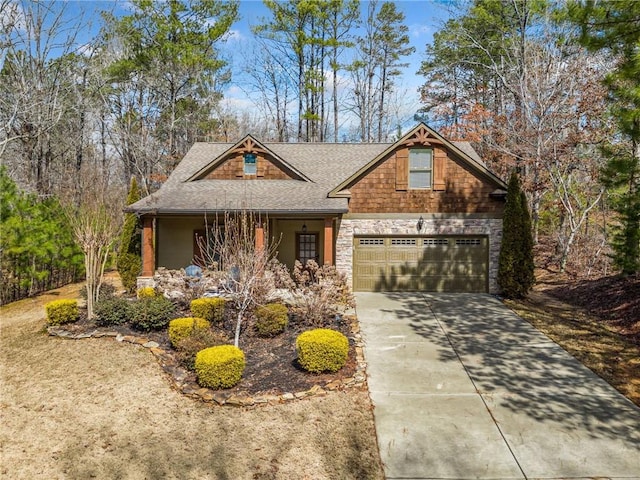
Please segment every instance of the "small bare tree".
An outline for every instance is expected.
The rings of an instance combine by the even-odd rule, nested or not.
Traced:
[[[74,200],[68,200],[66,204],[65,213],[72,228],[75,239],[84,254],[85,271],[86,275],[87,307],[88,317],[93,319],[95,303],[98,298],[103,278],[104,270],[114,243],[118,238],[119,231],[122,224],[123,216],[120,212],[124,197],[123,192],[110,186],[99,180],[97,175],[90,175],[90,181],[85,174],[85,188],[79,189],[82,193]]]
[[[207,228],[205,236],[199,236],[196,240],[202,255],[195,260],[202,268],[221,270],[225,272],[220,288],[233,299],[236,315],[234,345],[238,348],[241,329],[250,309],[263,303],[272,288],[272,278],[268,273],[268,265],[275,256],[278,242],[269,242],[266,224],[260,216],[244,211],[234,213],[227,212],[221,225],[216,221],[213,226]],[[256,238],[259,234],[263,238]]]

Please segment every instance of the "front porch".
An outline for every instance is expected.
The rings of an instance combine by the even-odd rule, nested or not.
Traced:
[[[292,270],[296,259],[304,263],[308,260],[314,260],[319,264],[335,265],[335,251],[338,216],[309,216],[274,216],[254,225],[254,239],[256,248],[263,248],[267,244],[277,243],[277,259]],[[196,236],[203,237],[207,228],[211,228],[213,224],[222,224],[222,221],[210,216],[149,216],[143,216],[143,260],[142,277],[152,277],[159,266],[169,269],[179,269],[195,263],[200,251]]]

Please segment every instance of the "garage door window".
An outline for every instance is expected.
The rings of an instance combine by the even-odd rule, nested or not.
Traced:
[[[409,189],[430,189],[432,185],[433,151],[430,149],[411,149],[409,153]]]

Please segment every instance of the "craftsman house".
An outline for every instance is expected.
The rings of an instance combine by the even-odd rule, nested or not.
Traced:
[[[176,269],[192,264],[199,251],[195,238],[204,233],[205,225],[218,215],[241,210],[259,213],[265,221],[255,225],[257,242],[264,242],[264,227],[268,227],[269,237],[280,239],[277,258],[291,268],[296,260],[332,264],[347,274],[355,291],[388,291],[407,290],[469,292],[497,292],[496,280],[506,185],[487,168],[467,142],[449,142],[425,124],[419,124],[396,143],[359,144],[299,143],[262,143],[250,135],[236,143],[196,143],[159,190],[127,208],[140,216],[143,224],[143,277],[151,277],[157,267]]]

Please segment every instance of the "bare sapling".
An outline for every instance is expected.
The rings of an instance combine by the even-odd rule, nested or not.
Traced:
[[[243,211],[231,213],[225,213],[223,223],[216,221],[211,225],[207,224],[205,236],[198,236],[196,240],[201,255],[194,261],[203,268],[224,271],[224,276],[220,286],[221,291],[231,297],[236,311],[234,345],[239,347],[239,340],[243,325],[250,311],[257,306],[262,304],[272,289],[272,278],[268,273],[268,265],[276,255],[278,242],[269,242],[267,224],[259,215]]]

